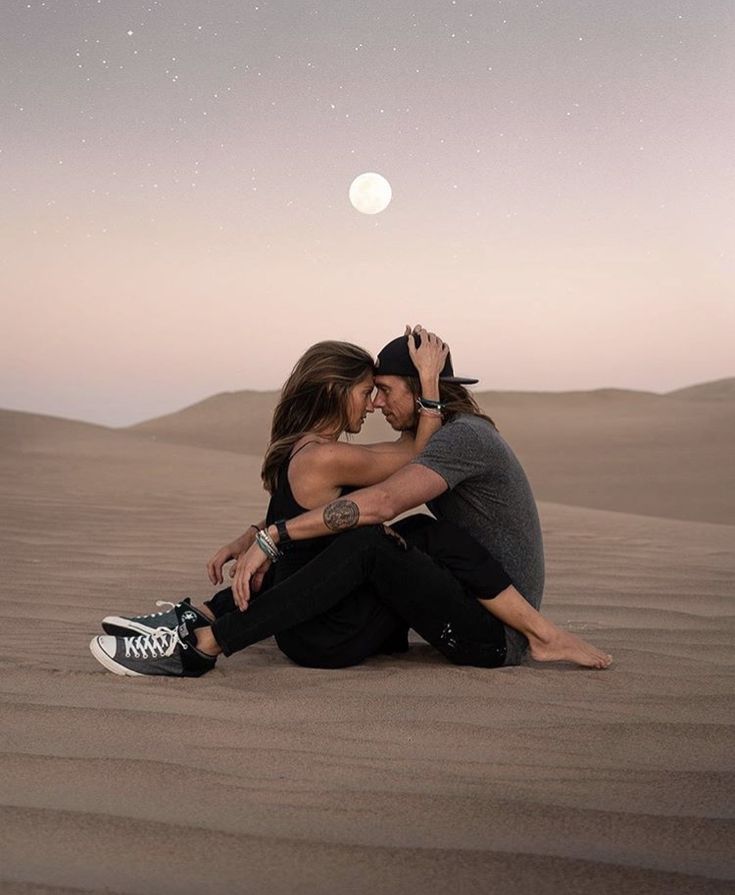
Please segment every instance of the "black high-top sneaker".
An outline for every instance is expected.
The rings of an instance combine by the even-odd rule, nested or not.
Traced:
[[[168,606],[168,609],[150,614],[131,617],[115,616],[108,616],[103,619],[101,625],[106,634],[122,637],[130,637],[136,634],[150,634],[162,628],[175,629],[179,623],[178,610],[183,611],[183,618],[192,629],[210,625],[211,621],[195,607],[191,605],[191,598],[187,598],[178,603],[160,600],[155,602],[157,607]]]
[[[104,635],[93,638],[89,645],[92,655],[107,669],[118,675],[137,676],[153,676],[158,675],[196,677],[200,676],[215,667],[216,657],[205,654],[196,648],[196,632],[183,617],[188,610],[180,605],[177,609],[178,623],[175,628],[160,627],[148,634],[124,637]]]

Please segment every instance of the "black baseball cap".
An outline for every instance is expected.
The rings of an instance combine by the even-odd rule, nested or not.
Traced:
[[[406,377],[416,377],[418,373],[411,359],[408,348],[408,337],[404,335],[392,340],[378,354],[376,364],[376,375],[386,375]],[[450,354],[438,378],[442,381],[468,385],[478,383],[478,379],[455,376]],[[417,347],[421,344],[421,335],[413,334]]]

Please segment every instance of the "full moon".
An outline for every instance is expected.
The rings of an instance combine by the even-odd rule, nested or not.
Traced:
[[[392,196],[392,190],[389,181],[378,173],[366,172],[356,177],[351,184],[349,190],[349,199],[354,208],[364,214],[376,214],[382,212],[390,203]]]

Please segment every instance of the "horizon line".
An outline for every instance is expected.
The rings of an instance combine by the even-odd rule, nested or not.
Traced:
[[[114,430],[123,430],[147,423],[160,418],[177,414],[216,398],[224,396],[246,393],[258,395],[277,395],[281,388],[260,389],[241,388],[217,392],[164,412],[128,423],[116,424],[108,424],[89,419],[67,416],[22,407],[0,406],[0,412],[9,412],[79,423]],[[735,375],[711,380],[699,381],[664,392],[613,386],[606,386],[584,389],[481,389],[473,388],[467,389],[474,395],[492,394],[501,395],[542,395],[553,396],[586,394],[591,395],[607,392],[623,393],[665,398],[693,389],[730,382],[735,383]]]

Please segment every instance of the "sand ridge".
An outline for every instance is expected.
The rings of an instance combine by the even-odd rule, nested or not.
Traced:
[[[727,485],[735,484],[731,458],[735,441],[735,380],[723,380],[668,395],[613,389],[559,393],[477,392],[478,403],[495,421],[524,464],[538,499],[555,502],[655,516],[735,524],[735,502]],[[129,428],[129,432],[160,441],[208,447],[263,456],[277,393],[233,392],[212,397],[189,408]],[[391,434],[378,412],[367,420],[359,441],[386,440]]]

